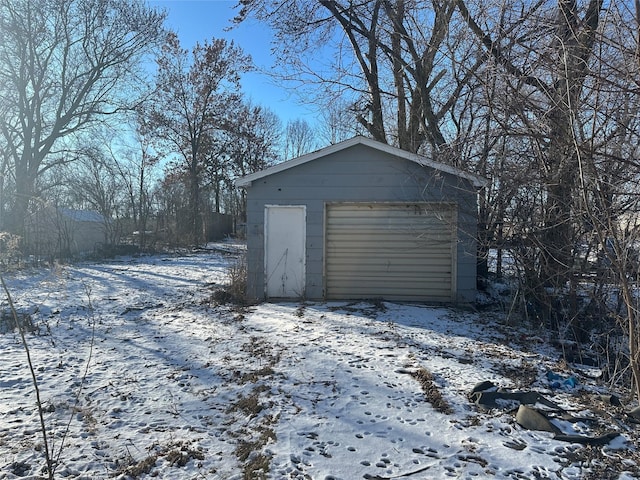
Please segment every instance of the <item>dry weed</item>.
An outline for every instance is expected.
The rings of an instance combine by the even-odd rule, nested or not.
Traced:
[[[422,366],[415,372],[411,375],[418,380],[426,396],[427,401],[439,412],[447,415],[453,413],[453,410],[451,406],[442,395],[436,384],[434,382],[434,378],[431,372]]]

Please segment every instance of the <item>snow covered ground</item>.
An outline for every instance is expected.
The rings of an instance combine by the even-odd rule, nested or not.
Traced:
[[[228,280],[228,265],[235,260],[236,247],[225,243],[206,252],[121,259],[104,263],[88,263],[20,273],[6,279],[19,312],[29,314],[37,331],[26,335],[38,379],[52,454],[57,461],[56,478],[94,479],[121,478],[202,479],[406,479],[475,478],[529,479],[638,478],[638,427],[626,421],[622,409],[592,401],[592,393],[604,392],[584,371],[563,365],[540,332],[534,334],[508,326],[495,314],[389,303],[307,302],[280,304],[267,303],[242,309],[210,302],[213,292]],[[45,461],[34,390],[18,330],[5,331],[0,336],[0,479],[41,478]],[[603,447],[557,441],[551,433],[524,429],[515,422],[514,404],[483,411],[467,397],[475,383],[486,380],[515,391],[535,390],[577,416],[593,419],[576,423],[553,420],[564,432],[591,435],[613,430],[621,434]],[[552,389],[545,375],[548,370],[579,380],[576,387]]]

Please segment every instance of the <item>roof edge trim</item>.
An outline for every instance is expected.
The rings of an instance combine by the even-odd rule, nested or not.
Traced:
[[[324,156],[332,154],[356,145],[364,145],[383,152],[409,160],[422,166],[426,166],[468,180],[477,188],[485,187],[488,183],[487,179],[452,166],[430,160],[427,158],[369,138],[361,136],[355,136],[350,139],[331,145],[315,151],[278,164],[260,171],[236,179],[234,182],[237,187],[250,187],[253,182],[260,179],[289,169],[303,164]]]

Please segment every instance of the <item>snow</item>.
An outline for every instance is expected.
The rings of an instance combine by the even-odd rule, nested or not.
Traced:
[[[5,278],[19,312],[30,314],[37,331],[26,335],[36,372],[52,451],[57,460],[56,478],[93,479],[113,478],[222,479],[266,478],[258,472],[262,464],[272,479],[486,478],[521,479],[548,478],[581,479],[591,468],[581,455],[587,447],[555,440],[550,433],[525,430],[515,423],[513,405],[484,412],[466,398],[475,383],[488,380],[504,389],[532,388],[581,417],[586,415],[573,390],[550,389],[544,373],[558,367],[556,354],[540,336],[506,325],[498,314],[390,303],[311,302],[265,303],[243,309],[211,304],[212,291],[227,282],[227,271],[241,247],[227,244],[203,252],[126,258],[104,263],[86,263],[25,272]],[[18,331],[0,333],[0,479],[39,478],[45,463],[34,390]],[[603,456],[620,459],[619,479],[636,478],[636,431],[632,427],[601,449]],[[414,373],[426,368],[453,413],[440,413],[428,400]],[[590,434],[589,425],[558,423],[570,433]],[[581,383],[596,381],[572,372]]]

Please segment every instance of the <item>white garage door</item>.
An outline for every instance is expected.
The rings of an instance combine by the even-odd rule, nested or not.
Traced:
[[[328,204],[326,208],[326,233],[325,254],[326,296],[330,299],[383,298],[390,300],[421,301],[441,301],[446,302],[455,300],[455,279],[457,218],[455,205],[438,203],[390,204],[370,204],[350,203],[346,204]]]

